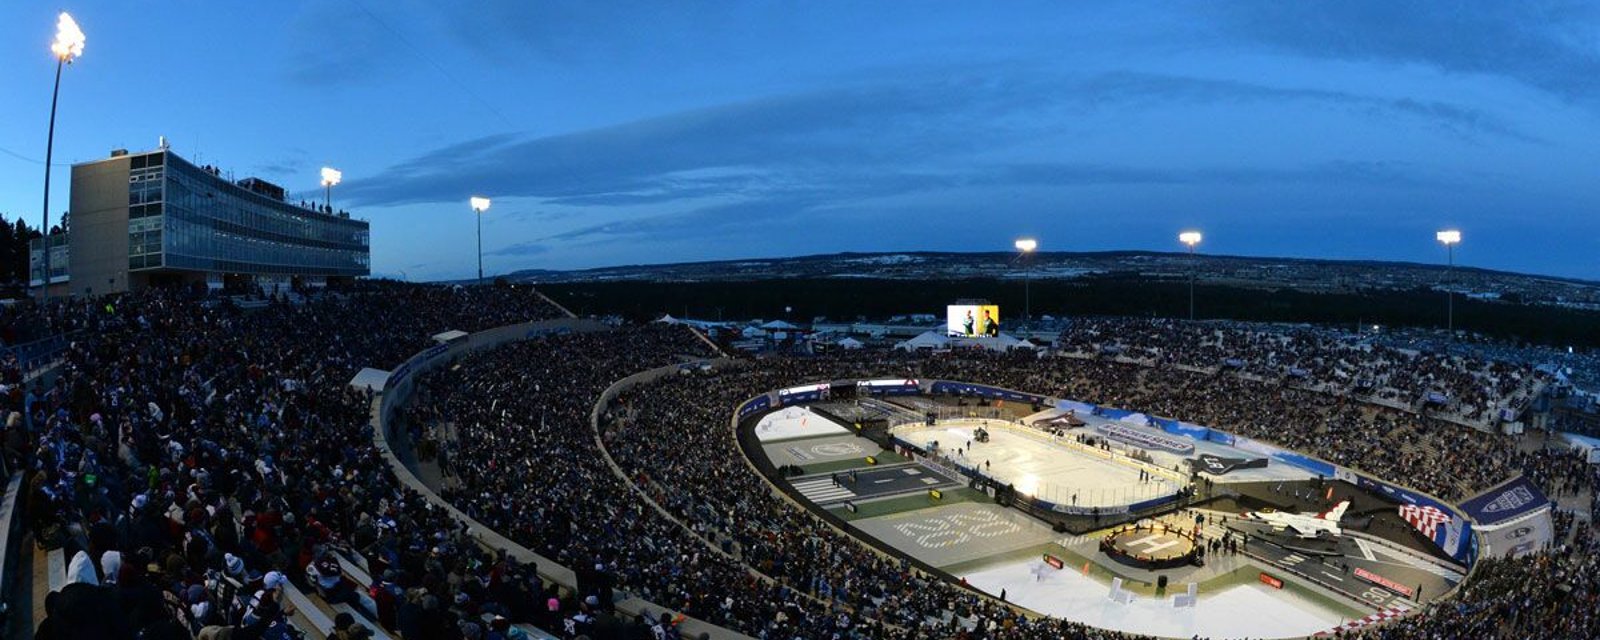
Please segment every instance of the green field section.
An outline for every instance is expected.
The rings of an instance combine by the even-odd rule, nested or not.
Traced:
[[[984,493],[968,488],[945,490],[941,499],[935,500],[926,492],[856,504],[858,509],[854,514],[841,505],[830,507],[828,511],[847,521],[851,521],[911,511],[931,507],[965,502],[992,503],[992,499]]]

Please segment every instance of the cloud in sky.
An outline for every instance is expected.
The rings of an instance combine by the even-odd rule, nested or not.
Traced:
[[[1371,61],[1389,64],[1423,63],[1451,73],[1501,76],[1566,98],[1593,103],[1600,95],[1600,54],[1595,47],[1596,24],[1600,21],[1600,4],[1556,0],[1512,3],[1455,1],[1413,3],[1378,0],[1345,0],[1337,2],[1285,2],[1263,1],[1217,3],[1212,6],[1216,25],[1242,48],[1258,44],[1295,55]]]
[[[370,177],[352,181],[343,193],[365,206],[455,201],[470,192],[487,190],[501,196],[538,198],[555,205],[609,207],[663,203],[717,195],[748,195],[804,189],[839,193],[838,182],[860,190],[863,178],[887,181],[877,188],[893,193],[923,173],[929,186],[956,181],[987,181],[1031,175],[987,158],[1004,155],[1015,146],[1034,141],[1029,134],[1053,135],[1062,115],[1082,117],[1128,110],[1209,105],[1281,108],[1288,101],[1373,119],[1396,119],[1461,137],[1521,143],[1537,140],[1497,115],[1443,101],[1363,96],[1341,91],[1276,87],[1244,82],[1121,71],[1084,78],[1045,76],[979,79],[959,76],[830,89],[728,104],[573,133],[536,137],[499,134],[435,149]],[[1077,182],[1100,174],[1105,180],[1122,181],[1140,167],[1080,169],[1060,177]],[[1380,164],[1352,158],[1351,166]],[[1185,179],[1198,179],[1205,174],[1187,171]]]
[[[1429,259],[1428,227],[1465,226],[1485,265],[1600,277],[1589,255],[1600,248],[1600,183],[1592,179],[1600,88],[1600,6],[1583,3],[1137,2],[1095,5],[1024,1],[992,5],[892,1],[791,3],[514,1],[463,3],[294,0],[268,13],[224,4],[153,6],[82,0],[91,49],[65,83],[55,157],[76,161],[103,157],[104,149],[167,134],[178,152],[239,171],[258,170],[301,195],[317,190],[316,168],[326,163],[346,171],[334,201],[373,221],[374,270],[426,278],[476,273],[475,237],[465,197],[481,193],[496,199],[485,225],[485,256],[499,270],[856,250],[949,250],[1006,244],[1015,233],[1038,233],[1054,246],[1171,249],[1170,228],[1202,225],[1214,251]],[[38,199],[38,167],[0,154],[0,211],[31,211]],[[54,18],[50,9],[18,6],[0,22],[0,42],[34,42]],[[48,103],[0,100],[0,121],[42,124]],[[0,147],[33,158],[37,134],[24,125],[0,131]],[[45,60],[13,69],[17,86],[48,87],[53,69]],[[1296,228],[1337,222],[1368,231],[1307,237]],[[1381,230],[1425,242],[1390,242]],[[63,180],[51,200],[69,202]]]

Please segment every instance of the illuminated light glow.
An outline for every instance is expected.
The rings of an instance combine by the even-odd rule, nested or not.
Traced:
[[[327,187],[336,185],[340,183],[342,179],[342,172],[336,169],[329,167],[323,167],[321,170],[321,182],[322,186]]]
[[[1022,238],[1015,241],[1014,245],[1016,249],[1022,252],[1031,252],[1037,249],[1038,243],[1036,239],[1030,238]]]
[[[1202,234],[1197,231],[1186,231],[1180,233],[1178,237],[1181,243],[1188,245],[1192,247],[1198,244],[1202,241]]]
[[[69,63],[74,59],[81,56],[85,46],[86,36],[74,19],[67,12],[63,12],[59,15],[56,36],[51,45],[51,49],[55,56],[61,60]]]
[[[1029,496],[1036,496],[1041,487],[1041,480],[1036,474],[1025,474],[1014,483],[1014,487],[1016,491]]]
[[[1444,230],[1436,233],[1436,239],[1440,242],[1447,245],[1452,245],[1461,242],[1462,236],[1460,230]]]
[[[490,208],[491,200],[486,197],[474,196],[470,198],[470,203],[471,207],[475,212],[482,213]]]

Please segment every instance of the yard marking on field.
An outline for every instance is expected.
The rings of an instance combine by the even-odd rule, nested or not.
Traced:
[[[816,503],[852,498],[856,493],[845,487],[835,485],[831,478],[822,478],[795,482],[791,483],[793,487],[809,500]]]
[[[1336,581],[1343,582],[1344,580],[1342,577],[1325,571],[1321,571],[1322,575]]]

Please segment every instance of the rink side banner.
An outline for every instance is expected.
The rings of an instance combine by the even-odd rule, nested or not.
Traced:
[[[1380,495],[1406,506],[1434,509],[1448,518],[1432,526],[1431,541],[1449,556],[1464,564],[1469,564],[1473,561],[1472,528],[1470,522],[1454,508],[1430,497],[1363,475],[1357,474],[1358,487]]]
[[[1072,411],[1080,416],[1089,415],[1094,415],[1097,410],[1096,405],[1070,400],[1061,400],[1056,403],[1056,409]]]
[[[1236,442],[1236,437],[1231,434],[1216,430],[1212,430],[1208,435],[1209,441],[1229,446],[1234,446]]]
[[[1326,478],[1331,478],[1335,476],[1337,470],[1334,465],[1320,460],[1248,438],[1235,436],[1232,446],[1247,451],[1263,455],[1300,468],[1305,469]]]
[[[920,381],[913,379],[886,379],[882,380],[863,380],[856,383],[859,394],[874,396],[897,395],[915,395],[921,392]]]
[[[1194,446],[1181,439],[1151,432],[1120,424],[1102,424],[1096,427],[1097,431],[1112,439],[1142,447],[1163,449],[1186,455],[1193,453]]]
[[[799,386],[778,391],[779,404],[784,405],[819,401],[829,397],[831,390],[831,386],[828,382],[809,385]]]
[[[1151,417],[1151,421],[1165,432],[1190,438],[1199,441],[1207,441],[1211,432],[1209,428],[1191,424],[1172,419]]]
[[[742,420],[771,407],[771,401],[768,395],[764,394],[748,401],[739,408],[738,413],[738,418]]]
[[[941,394],[975,396],[1017,402],[1043,404],[1047,399],[1041,396],[993,387],[968,383],[949,381],[934,381],[931,388],[931,394]]]
[[[1100,407],[1097,414],[1095,414],[1110,420],[1119,421],[1130,416],[1137,414],[1138,412],[1131,410]]]

